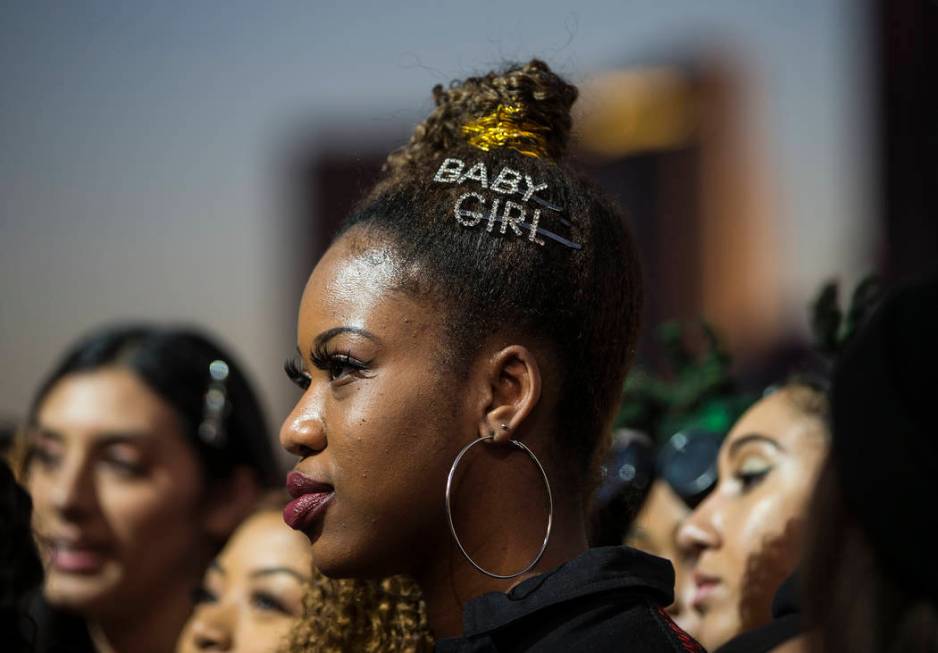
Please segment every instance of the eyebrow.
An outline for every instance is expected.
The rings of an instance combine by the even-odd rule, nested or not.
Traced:
[[[94,446],[108,446],[114,444],[137,444],[148,438],[150,434],[144,431],[126,431],[122,432],[113,432],[94,437]],[[34,430],[36,437],[41,437],[57,441],[62,442],[66,439],[60,432],[38,425]]]
[[[253,571],[249,576],[255,578],[280,573],[287,574],[292,576],[302,583],[309,582],[310,578],[292,569],[285,567],[268,567]]]
[[[728,452],[730,456],[734,455],[741,447],[751,442],[762,442],[768,444],[781,451],[785,451],[785,449],[777,440],[765,435],[756,433],[752,433],[740,437],[730,444]]]
[[[41,426],[41,425],[36,424],[32,430],[33,437],[40,437],[53,440],[60,442],[64,440],[64,438],[62,434],[58,432]]]
[[[377,344],[380,344],[380,339],[369,331],[363,328],[347,326],[342,326],[329,329],[316,336],[313,341],[312,352],[322,347],[325,343],[343,333],[350,333],[362,336],[371,340]]]

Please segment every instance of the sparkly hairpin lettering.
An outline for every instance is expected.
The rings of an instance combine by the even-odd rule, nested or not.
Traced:
[[[230,371],[228,364],[222,360],[213,360],[209,366],[210,381],[204,399],[203,419],[198,430],[199,437],[207,444],[214,447],[221,447],[226,443],[227,435],[224,426],[224,420],[230,407],[227,396],[227,381]]]
[[[489,183],[489,172],[484,163],[479,162],[467,167],[466,161],[456,158],[445,158],[433,178],[433,182],[461,185],[474,181],[481,189],[497,194],[489,197],[478,191],[468,191],[458,197],[452,210],[457,223],[466,228],[473,228],[486,221],[485,231],[492,234],[496,222],[500,222],[499,233],[504,235],[510,230],[516,236],[524,236],[526,231],[528,240],[542,246],[546,243],[538,236],[544,236],[573,249],[581,249],[580,245],[540,227],[541,209],[537,207],[528,215],[528,202],[533,199],[547,210],[559,212],[558,208],[534,195],[548,188],[548,183],[537,183],[530,177],[505,165]],[[500,196],[520,196],[520,202]],[[569,226],[569,222],[561,218],[562,223]]]

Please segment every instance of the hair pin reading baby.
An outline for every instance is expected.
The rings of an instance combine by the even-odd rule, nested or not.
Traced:
[[[527,228],[528,240],[542,246],[546,243],[537,236],[543,236],[573,249],[581,249],[580,245],[539,226],[542,209],[534,209],[529,221],[525,204],[538,192],[549,188],[547,183],[536,184],[532,178],[508,167],[503,167],[492,182],[488,183],[488,172],[484,163],[480,162],[468,168],[463,160],[456,158],[445,158],[432,181],[439,183],[452,183],[460,185],[468,181],[475,181],[484,189],[503,195],[520,195],[521,203],[507,199],[502,207],[500,197],[492,197],[487,218],[485,214],[487,198],[479,192],[465,192],[457,198],[453,210],[456,221],[464,227],[472,228],[487,219],[486,232],[492,233],[495,222],[500,222],[499,234],[506,234],[509,228],[517,236],[524,236],[523,228]],[[475,209],[464,207],[468,200],[474,200]],[[547,202],[541,202],[542,206],[551,207]]]

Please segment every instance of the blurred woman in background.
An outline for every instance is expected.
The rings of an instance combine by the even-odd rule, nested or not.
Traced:
[[[756,402],[737,422],[719,450],[717,486],[686,520],[678,533],[680,546],[692,554],[695,589],[690,607],[700,616],[693,634],[708,650],[714,650],[740,633],[770,622],[772,599],[784,580],[793,572],[800,559],[804,516],[818,471],[829,449],[827,395],[819,388],[796,380],[785,385]]]
[[[310,584],[322,578],[313,572],[308,542],[304,536],[283,524],[281,513],[287,498],[277,493],[266,498],[256,511],[241,524],[206,572],[203,583],[195,593],[195,608],[180,638],[177,650],[181,653],[195,653],[201,651],[219,651],[273,653],[283,644],[290,629],[295,626],[303,615],[303,598]]]
[[[861,653],[938,652],[938,577],[933,530],[938,524],[933,502],[938,495],[938,439],[935,434],[934,413],[938,354],[938,274],[932,274],[893,291],[839,358],[832,384],[832,453],[821,474],[811,513],[803,568],[805,615],[812,632],[800,650]]]
[[[193,331],[142,326],[103,329],[80,342],[65,355],[38,392],[30,413],[23,476],[34,503],[34,526],[47,571],[36,613],[40,631],[40,650],[165,652],[171,650],[191,609],[190,594],[206,566],[238,523],[249,513],[262,487],[277,482],[275,459],[261,407],[243,372],[231,355],[208,338]]]
[[[235,532],[206,573],[203,583],[195,595],[195,609],[179,640],[177,653],[219,651],[263,653],[286,651],[293,653],[362,651],[414,653],[429,652],[433,647],[420,594],[412,582],[400,577],[376,581],[335,580],[324,577],[312,565],[308,539],[283,523],[282,510],[287,498],[278,492],[266,496],[257,509]]]
[[[693,513],[678,535],[682,546],[693,558],[695,591],[691,603],[701,619],[694,633],[711,650],[719,649],[719,653],[768,653],[781,645],[796,646],[802,629],[799,575],[794,571],[802,559],[802,541],[808,502],[830,446],[829,393],[831,371],[842,350],[874,309],[881,295],[881,283],[872,275],[856,285],[846,312],[840,309],[836,281],[824,284],[811,306],[811,320],[816,360],[808,362],[815,371],[792,379],[778,389],[769,392],[741,417],[720,449],[718,460],[718,484],[715,490]]]

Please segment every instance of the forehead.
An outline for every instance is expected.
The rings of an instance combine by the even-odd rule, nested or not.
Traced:
[[[41,403],[36,417],[41,427],[64,433],[120,431],[126,432],[147,431],[177,428],[176,417],[172,408],[150,389],[129,369],[118,367],[107,367],[91,371],[68,374],[55,383]]]
[[[311,567],[311,554],[308,540],[304,535],[289,528],[283,521],[281,514],[275,511],[266,510],[250,517],[239,527],[220,556],[219,561],[226,570],[242,570],[248,573],[254,569],[278,567],[287,567],[303,575],[308,575]]]
[[[392,332],[403,326],[411,332],[416,332],[438,323],[438,314],[429,301],[421,301],[402,290],[402,285],[409,275],[391,248],[379,242],[369,242],[359,235],[349,234],[341,238],[329,248],[312,273],[305,288],[300,308],[298,327],[301,348],[306,346],[320,332],[338,326],[349,326],[363,328],[377,334]]]
[[[755,434],[766,437],[787,449],[795,449],[808,439],[819,438],[823,440],[824,428],[821,420],[800,410],[792,399],[788,389],[783,388],[764,397],[755,403],[736,423],[724,443],[728,445],[746,436]]]

